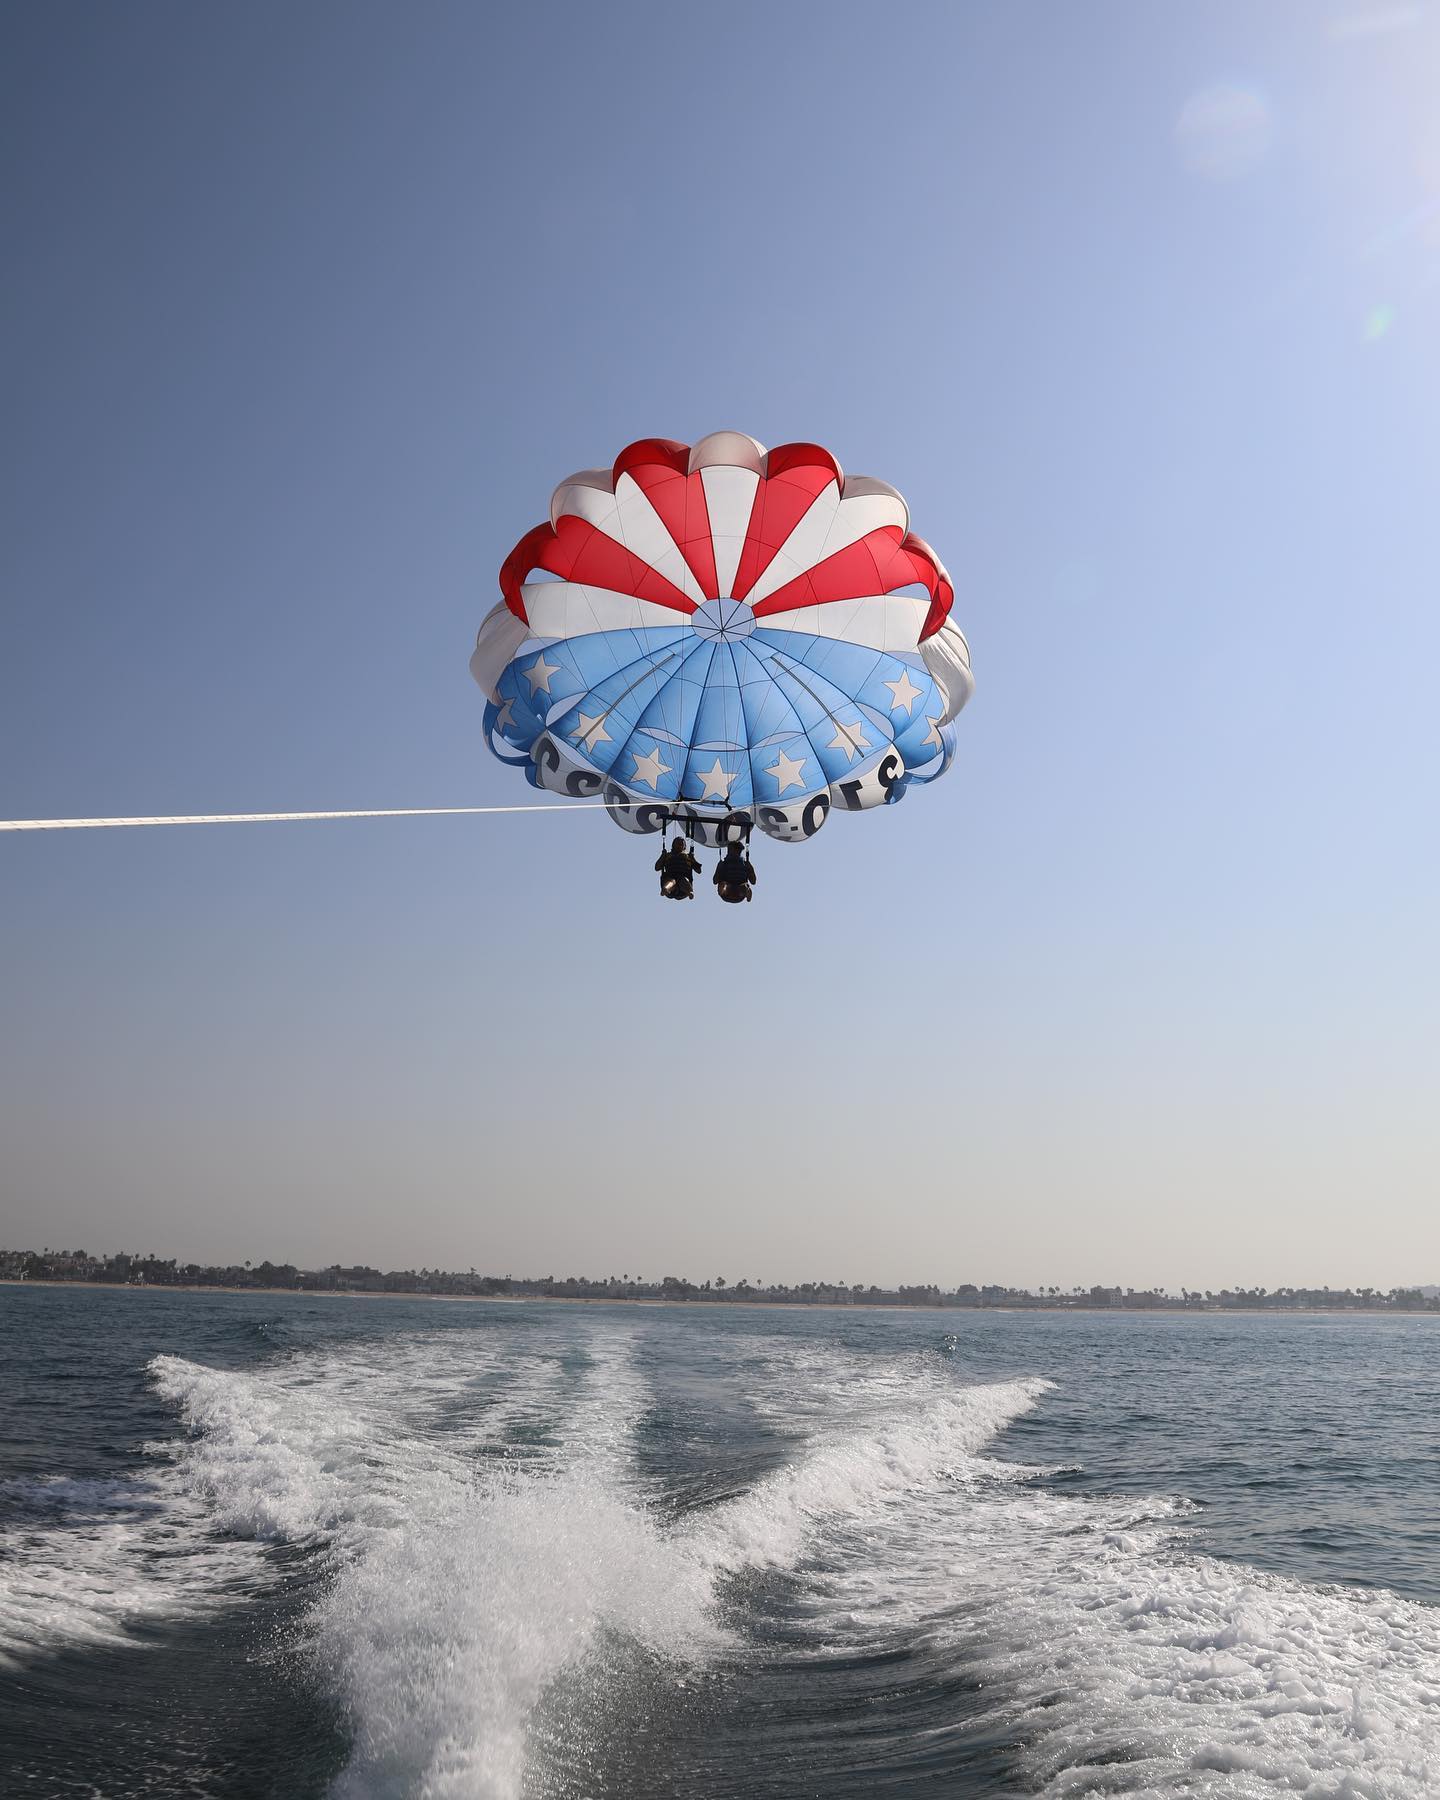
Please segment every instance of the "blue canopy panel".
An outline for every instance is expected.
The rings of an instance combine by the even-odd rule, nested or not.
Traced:
[[[843,640],[759,624],[741,640],[713,636],[678,614],[675,626],[603,630],[563,639],[526,637],[495,684],[499,700],[486,706],[486,727],[492,751],[504,761],[525,762],[531,784],[568,795],[602,795],[626,830],[654,832],[679,813],[703,841],[721,841],[726,812],[742,813],[780,841],[800,841],[817,831],[833,807],[854,811],[899,800],[911,781],[928,781],[948,768],[954,749],[954,732],[944,723],[945,698],[917,653],[891,653]]]

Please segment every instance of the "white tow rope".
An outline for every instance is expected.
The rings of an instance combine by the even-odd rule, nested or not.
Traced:
[[[35,831],[132,827],[232,824],[408,817],[462,816],[554,812],[565,810],[608,810],[604,801],[559,801],[527,805],[397,809],[169,816],[0,820],[0,831]],[[650,802],[614,802],[617,808],[654,804]]]

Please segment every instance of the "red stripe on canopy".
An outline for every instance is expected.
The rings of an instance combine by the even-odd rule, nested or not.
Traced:
[[[770,453],[770,472],[759,482],[736,574],[733,597],[744,599],[819,494],[839,477],[834,459],[813,446],[783,446]],[[825,460],[788,462],[787,452],[803,451]],[[779,459],[782,473],[773,473]]]
[[[713,542],[701,472],[687,475],[653,463],[640,463],[625,470],[642,489],[667,530],[678,546],[704,594],[709,598],[718,598]]]
[[[920,636],[922,640],[934,634],[943,623],[953,601],[953,587],[930,547],[912,535],[902,536],[898,525],[879,528],[823,560],[762,600],[754,607],[757,618],[808,606],[869,596],[883,596],[917,583],[924,586],[932,601]]]
[[[932,601],[921,634],[922,641],[940,630],[953,604],[953,583],[927,542],[892,525],[877,529],[781,587],[756,606],[757,617],[841,599],[887,594],[918,582]],[[557,526],[539,525],[523,537],[501,567],[500,584],[508,608],[528,623],[521,589],[533,569],[652,601],[689,616],[695,604],[662,574],[597,527],[573,515],[562,515]],[[734,598],[745,598],[812,503],[831,481],[843,486],[843,473],[832,453],[813,443],[792,443],[769,450],[754,499],[733,587]],[[629,445],[615,461],[612,481],[627,473],[641,487],[707,596],[718,597],[713,541],[700,471],[689,473],[689,447],[673,440],[650,438]]]
[[[537,567],[566,580],[607,589],[644,599],[688,615],[695,611],[694,603],[654,568],[586,520],[563,514],[557,527],[540,525],[524,536],[500,569],[500,585],[508,608],[528,624],[521,590],[527,577]]]

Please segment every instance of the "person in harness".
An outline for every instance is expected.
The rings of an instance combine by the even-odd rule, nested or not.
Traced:
[[[675,900],[693,899],[693,875],[699,872],[700,864],[693,851],[681,836],[677,835],[668,849],[662,851],[654,866],[660,874],[660,889],[662,897]]]
[[[756,874],[744,844],[735,842],[730,844],[714,870],[713,880],[720,897],[725,902],[735,904],[751,901]]]

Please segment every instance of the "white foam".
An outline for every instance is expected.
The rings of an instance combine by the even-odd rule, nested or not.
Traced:
[[[1440,1792],[1440,1615],[1387,1593],[1310,1586],[1192,1552],[1186,1536],[1194,1507],[1166,1497],[1076,1499],[996,1481],[1003,1466],[981,1462],[965,1478],[936,1482],[867,1528],[863,1550],[840,1541],[812,1580],[816,1655],[853,1654],[858,1645],[929,1644],[944,1663],[961,1662],[989,1703],[966,1727],[1017,1744],[1027,1790],[1055,1797],[1085,1794],[1222,1795],[1238,1800],[1294,1794],[1314,1800],[1427,1800]]]
[[[644,1326],[567,1319],[551,1333],[434,1332],[276,1361],[242,1374],[160,1357],[153,1378],[190,1428],[183,1443],[157,1446],[145,1480],[28,1484],[0,1572],[0,1656],[64,1642],[118,1642],[143,1621],[215,1605],[280,1575],[270,1544],[307,1548],[330,1573],[309,1625],[315,1651],[350,1719],[354,1753],[336,1788],[340,1799],[510,1800],[537,1787],[535,1718],[561,1676],[609,1669],[628,1644],[678,1666],[713,1656],[728,1642],[718,1620],[743,1599],[748,1570],[790,1570],[816,1659],[899,1643],[975,1675],[986,1709],[972,1727],[1015,1743],[1027,1792],[1412,1800],[1440,1792],[1440,1625],[1434,1612],[1382,1595],[1308,1587],[1192,1553],[1185,1504],[1165,1497],[1077,1499],[1024,1484],[1030,1472],[982,1454],[998,1433],[1044,1395],[1040,1380],[964,1387],[938,1359],[876,1357],[774,1337],[716,1351],[743,1399],[788,1442],[789,1460],[737,1498],[664,1526],[639,1475],[633,1432],[651,1399],[633,1352]]]
[[[219,1528],[255,1541],[310,1545],[333,1562],[333,1577],[312,1618],[315,1649],[350,1717],[354,1754],[336,1789],[345,1800],[462,1795],[507,1800],[523,1790],[534,1709],[558,1678],[620,1639],[679,1665],[711,1655],[728,1640],[717,1621],[716,1582],[747,1568],[793,1563],[830,1522],[862,1518],[964,1461],[1036,1397],[1044,1383],[962,1390],[943,1367],[921,1358],[898,1365],[819,1349],[807,1358],[799,1382],[793,1344],[763,1347],[745,1377],[765,1411],[785,1392],[803,1397],[789,1418],[809,1431],[795,1461],[737,1500],[674,1530],[663,1530],[638,1479],[632,1433],[650,1398],[634,1359],[634,1329],[597,1321],[576,1357],[572,1329],[563,1341],[530,1340],[523,1354],[461,1334],[428,1335],[239,1373],[157,1358],[153,1377],[192,1430],[179,1471]],[[523,1425],[530,1454],[503,1466],[478,1454]],[[456,1411],[473,1411],[479,1383],[489,1404],[467,1428],[455,1429]]]
[[[716,1648],[723,1638],[709,1617],[710,1588],[701,1569],[664,1540],[646,1513],[585,1472],[550,1478],[507,1476],[491,1489],[444,1506],[440,1520],[387,1532],[344,1570],[319,1614],[320,1648],[352,1715],[353,1757],[335,1792],[349,1800],[385,1796],[516,1796],[523,1790],[532,1709],[561,1673],[581,1662],[606,1634],[618,1633],[675,1662],[687,1662]]]
[[[0,1667],[18,1668],[35,1656],[64,1648],[133,1643],[132,1629],[159,1618],[179,1616],[213,1606],[244,1587],[251,1563],[245,1549],[212,1537],[203,1507],[188,1495],[172,1468],[161,1467],[149,1478],[95,1480],[48,1478],[4,1483],[4,1499],[14,1516],[0,1543]]]
[[[176,1405],[192,1436],[150,1445],[146,1473],[108,1481],[54,1477],[5,1483],[0,1494],[13,1518],[0,1536],[0,1661],[9,1667],[69,1646],[145,1643],[147,1625],[200,1614],[254,1592],[273,1577],[266,1545],[279,1541],[325,1547],[356,1531],[406,1517],[405,1488],[416,1476],[487,1443],[503,1445],[511,1434],[535,1438],[563,1415],[573,1380],[547,1342],[531,1353],[471,1331],[368,1343],[266,1365],[258,1374],[218,1370],[173,1357],[156,1357],[150,1368],[159,1393]],[[465,1424],[447,1433],[447,1412],[458,1407]],[[532,1452],[542,1462],[548,1447],[539,1441]],[[477,1386],[491,1404],[475,1406]]]
[[[879,1371],[813,1347],[803,1362],[804,1397],[774,1416],[806,1419],[812,1439],[796,1461],[700,1522],[691,1545],[716,1569],[801,1567],[817,1657],[927,1640],[945,1660],[962,1660],[991,1702],[969,1728],[1017,1743],[1027,1788],[1055,1797],[1106,1792],[1147,1796],[1210,1795],[1252,1800],[1293,1793],[1311,1800],[1432,1800],[1440,1791],[1440,1613],[1384,1593],[1308,1585],[1194,1553],[1187,1536],[1196,1508],[1172,1496],[1070,1498],[1023,1484],[1044,1472],[1002,1463],[979,1452],[1051,1385],[1037,1380],[961,1389],[929,1359],[903,1359]]]
[[[858,1382],[845,1391],[849,1409],[798,1458],[732,1502],[702,1519],[690,1539],[691,1547],[716,1570],[792,1566],[813,1543],[816,1533],[832,1522],[859,1523],[932,1482],[943,1472],[958,1475],[999,1432],[1029,1409],[1051,1384],[1036,1380],[963,1388],[945,1376],[917,1366],[899,1383],[887,1373],[867,1389]]]
[[[436,1423],[477,1377],[474,1342],[459,1334],[388,1346],[383,1366],[359,1371],[349,1355],[243,1375],[164,1358],[154,1364],[155,1379],[195,1432],[183,1463],[189,1480],[228,1531],[316,1546],[334,1561],[333,1578],[311,1621],[316,1651],[350,1717],[354,1754],[335,1791],[341,1796],[512,1796],[521,1792],[531,1711],[559,1674],[588,1656],[603,1636],[618,1634],[672,1660],[693,1659],[724,1641],[710,1614],[706,1571],[662,1534],[634,1481],[632,1433],[647,1396],[632,1363],[630,1334],[611,1330],[589,1338],[584,1369],[562,1371],[555,1354],[520,1355],[509,1370],[486,1364],[485,1378],[508,1377],[471,1430],[436,1430]],[[524,1459],[498,1464],[475,1454],[521,1422],[530,1431],[544,1421],[552,1434]],[[423,1393],[411,1378],[423,1367]]]
[[[1033,1529],[1025,1530],[1029,1549],[1008,1564],[1023,1580],[1017,1601],[987,1582],[979,1621],[989,1644],[979,1668],[1002,1696],[1006,1726],[1028,1738],[1025,1761],[1044,1793],[1058,1796],[1093,1792],[1101,1776],[1110,1792],[1306,1796],[1308,1800],[1420,1800],[1440,1792],[1440,1620],[1433,1611],[1383,1593],[1314,1587],[1177,1550],[1172,1543],[1103,1539],[1090,1555],[1033,1555]]]
[[[517,1796],[524,1785],[532,1710],[559,1675],[591,1655],[604,1635],[620,1634],[656,1654],[681,1662],[703,1655],[724,1640],[709,1614],[710,1590],[702,1570],[665,1539],[634,1487],[632,1435],[646,1392],[632,1365],[630,1335],[606,1333],[589,1341],[589,1366],[566,1397],[564,1437],[546,1463],[515,1466],[479,1481],[468,1468],[436,1467],[406,1483],[406,1515],[383,1526],[346,1563],[316,1618],[321,1650],[352,1719],[354,1754],[335,1791],[346,1799]]]

